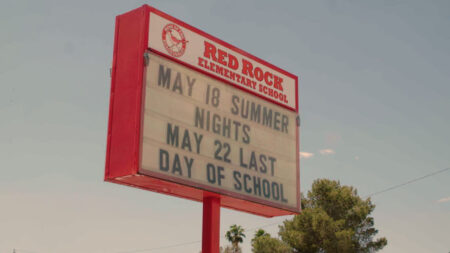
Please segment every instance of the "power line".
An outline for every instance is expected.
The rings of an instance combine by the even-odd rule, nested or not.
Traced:
[[[410,184],[424,179],[444,172],[450,170],[450,167],[444,169],[433,172],[410,180],[378,191],[367,195],[363,198],[371,197],[375,195],[377,195],[390,191],[397,189]],[[164,249],[179,247],[187,245],[196,244],[202,242],[199,240],[195,241],[193,241],[176,244],[159,247],[146,249],[142,249],[127,251],[115,252],[118,253],[133,253],[146,252]],[[274,222],[276,223],[271,223],[264,225],[247,229],[247,231],[250,231],[262,228],[268,227],[279,224],[279,222]],[[36,252],[21,249],[15,249],[15,252],[19,252],[38,253]]]
[[[450,167],[441,170],[430,173],[425,175],[408,181],[397,185],[395,185],[379,191],[366,195],[366,197],[370,197],[396,189],[407,185],[421,180],[426,178],[429,177],[439,174],[448,170],[450,170]]]
[[[200,239],[196,241],[193,241],[189,242],[181,243],[173,245],[169,245],[156,248],[142,249],[134,250],[130,251],[126,251],[116,252],[117,253],[133,253],[146,252],[163,249],[172,248],[188,245],[193,244],[201,243]],[[280,222],[275,222],[277,223],[273,223],[267,224],[262,226],[254,227],[247,229],[247,231],[250,231],[262,228],[269,227],[275,225],[276,225]]]
[[[376,192],[369,194],[362,198],[372,197],[372,196],[387,192],[407,185],[424,179],[441,173],[450,170],[450,167],[444,169],[433,172],[417,178],[412,179],[403,183],[392,186]],[[146,252],[155,250],[171,248],[178,247],[186,245],[200,243],[201,241],[197,240],[199,241],[195,241],[183,243],[156,248],[144,249],[132,251],[120,252],[115,252],[118,253],[129,253]],[[279,224],[279,222],[275,222],[277,223],[272,223],[261,226],[251,228],[246,231],[251,231],[257,229],[268,227]]]

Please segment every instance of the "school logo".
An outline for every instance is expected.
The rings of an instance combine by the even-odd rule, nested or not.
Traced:
[[[165,48],[170,55],[174,57],[179,57],[183,55],[186,49],[186,45],[188,42],[185,38],[183,31],[176,25],[174,24],[168,24],[163,28],[162,35],[162,40]]]

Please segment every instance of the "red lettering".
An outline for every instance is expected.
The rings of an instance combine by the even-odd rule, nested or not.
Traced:
[[[204,60],[200,57],[198,57],[198,65],[202,67],[204,67],[203,64]]]
[[[218,65],[216,65],[216,70],[214,71],[218,74],[223,75],[224,68]]]
[[[251,80],[247,78],[247,82],[246,85],[250,87],[252,87]]]
[[[225,68],[224,71],[224,73],[225,77],[230,78],[229,74],[229,70]]]
[[[259,85],[259,90],[265,94],[285,102],[287,101],[287,96],[275,90],[283,91],[283,78],[276,75],[268,71],[266,72],[259,67],[254,68],[252,62],[242,58],[242,68],[241,72],[242,76],[237,73],[230,71],[226,68],[221,67],[218,64],[222,65],[234,70],[239,69],[239,62],[237,57],[223,50],[219,49],[213,44],[207,41],[203,41],[205,46],[203,56],[206,58],[218,63],[216,64],[205,60],[199,57],[198,60],[198,65],[227,78],[230,79],[250,88],[256,89],[257,83],[249,78],[245,78],[244,75],[255,79],[260,82],[264,80],[264,83],[268,86],[272,86],[274,89],[265,86]]]
[[[277,90],[283,91],[283,85],[282,87],[283,78],[279,77],[275,75],[274,78],[274,88],[279,89]]]
[[[278,92],[276,91],[274,91],[273,96],[275,99],[278,98]]]
[[[230,79],[232,79],[234,81],[236,77],[236,74],[235,73],[230,71]]]
[[[261,68],[257,67],[256,67],[254,71],[254,74],[256,78],[258,81],[262,81],[263,79],[263,72]]]
[[[228,54],[224,51],[220,49],[218,49],[218,59],[217,61],[221,64],[226,66],[227,64],[226,60],[225,59],[227,55]]]
[[[228,62],[228,67],[234,70],[237,70],[239,65],[238,62],[237,58],[234,56],[230,54],[228,56],[229,61]]]
[[[242,85],[245,85],[247,78],[241,77],[241,81],[240,81]]]
[[[242,74],[249,76],[253,78],[253,68],[252,63],[244,59],[242,59],[243,66],[242,69]]]
[[[265,82],[267,85],[272,86],[273,83],[272,78],[273,80],[273,75],[269,72],[265,72],[264,76]]]
[[[216,54],[216,47],[212,44],[206,41],[204,41],[205,48],[204,53],[204,57],[211,59],[215,61],[217,61]]]

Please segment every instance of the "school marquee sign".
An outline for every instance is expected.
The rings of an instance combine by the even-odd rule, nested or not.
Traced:
[[[265,216],[276,216],[300,212],[298,95],[298,80],[296,76],[255,57],[147,5],[120,16],[116,19],[116,36],[112,75],[111,102],[105,180],[199,201],[208,193],[220,196],[222,206]]]

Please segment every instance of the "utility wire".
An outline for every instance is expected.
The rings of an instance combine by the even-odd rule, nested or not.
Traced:
[[[145,249],[141,249],[129,251],[125,251],[117,252],[115,253],[133,253],[146,252],[163,249],[178,247],[187,245],[196,244],[202,242],[199,240],[195,241],[194,241],[182,243],[174,245],[169,245],[156,248]],[[271,226],[278,224],[280,222],[275,222],[277,223],[266,224],[266,225],[254,227],[247,229],[247,231],[251,231],[254,230]]]
[[[387,192],[407,185],[424,179],[444,172],[450,170],[450,167],[444,169],[433,172],[425,175],[405,182],[400,184],[395,185],[379,191],[369,194],[362,198],[372,197],[372,196]],[[144,249],[132,251],[116,252],[117,253],[130,253],[145,252],[162,249],[172,248],[187,245],[194,244],[202,242],[198,240],[198,241],[187,242],[183,243],[156,248]],[[262,228],[268,227],[279,224],[279,222],[275,222],[277,223],[272,223],[261,226],[255,227],[246,230],[250,231]]]
[[[439,174],[448,170],[450,170],[450,167],[441,170],[430,173],[425,175],[408,181],[397,185],[395,185],[379,191],[366,195],[366,197],[370,197],[396,189],[407,185],[421,180],[435,175]]]
[[[447,168],[430,173],[417,178],[412,179],[403,183],[398,184],[384,189],[367,195],[363,198],[371,197],[375,195],[377,195],[390,191],[397,189],[410,184],[424,179],[444,172],[450,170],[450,166],[449,168]],[[195,241],[181,243],[154,248],[144,249],[142,249],[127,251],[115,252],[118,253],[133,253],[146,252],[158,250],[178,247],[187,245],[196,244],[202,242],[199,240]],[[261,226],[250,228],[246,231],[250,231],[262,228],[268,227],[279,224],[279,222],[274,222],[276,223],[271,223]],[[15,249],[15,251],[21,253],[19,252],[37,253],[31,251],[20,249]]]

